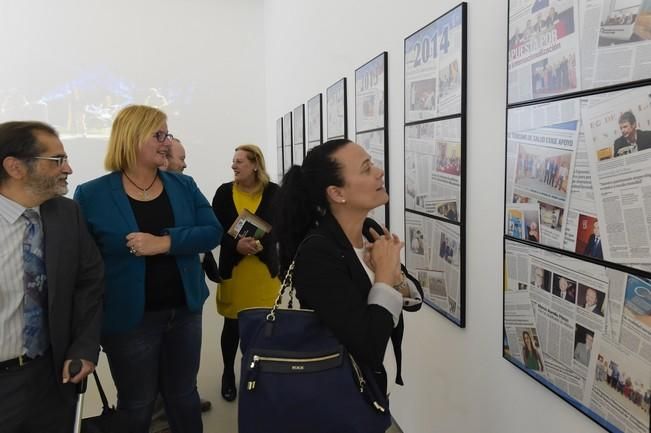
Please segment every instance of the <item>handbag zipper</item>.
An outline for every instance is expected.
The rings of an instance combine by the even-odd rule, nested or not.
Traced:
[[[260,362],[264,362],[303,363],[307,363],[324,361],[334,359],[341,356],[341,353],[337,353],[319,357],[307,358],[290,358],[270,357],[257,355],[253,355],[250,367],[251,372],[248,376],[254,376],[247,383],[247,390],[252,391],[255,387]]]

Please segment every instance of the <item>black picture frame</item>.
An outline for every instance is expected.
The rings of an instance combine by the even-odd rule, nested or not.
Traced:
[[[327,140],[339,138],[348,138],[348,119],[347,96],[347,80],[345,76],[327,88],[326,93],[326,110]]]
[[[355,120],[356,142],[364,147],[371,156],[374,164],[384,168],[385,189],[389,192],[389,155],[388,114],[388,53],[384,51],[355,70]],[[390,227],[390,201],[386,204],[371,211],[368,215],[379,223]]]
[[[307,100],[307,121],[306,152],[315,147],[323,143],[323,118],[322,114],[323,102],[322,92]]]
[[[283,116],[283,174],[285,174],[293,164],[293,143],[292,138],[293,133],[292,126],[292,112],[290,111]]]
[[[305,155],[305,105],[301,104],[293,110],[292,115],[292,159],[294,165],[301,165]]]
[[[467,44],[467,3],[462,2],[404,39],[404,94],[405,192],[404,199],[406,249],[406,265],[412,274],[418,277],[425,292],[425,303],[460,328],[466,327],[466,268],[465,264],[466,242],[466,182]],[[428,179],[422,185],[416,179]]]

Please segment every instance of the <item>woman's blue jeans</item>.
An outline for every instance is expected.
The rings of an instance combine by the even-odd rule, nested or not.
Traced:
[[[107,355],[110,369],[118,394],[118,409],[128,412],[131,424],[130,433],[149,433],[155,399],[158,393],[162,395],[170,427],[173,433],[199,433],[203,431],[199,396],[197,390],[197,375],[199,370],[202,334],[202,320],[201,313],[191,313],[185,308],[145,312],[141,325],[125,333],[102,336],[102,346]]]

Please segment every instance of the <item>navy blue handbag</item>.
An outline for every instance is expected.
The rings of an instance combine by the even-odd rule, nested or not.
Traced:
[[[293,309],[293,288],[291,282],[294,264],[292,263],[283,283],[275,307],[243,310],[238,314],[241,343],[242,359],[238,412],[239,433],[383,433],[392,425],[387,398],[371,378],[371,373],[366,375],[337,339],[321,322],[312,310]],[[283,295],[289,286],[289,308],[279,308]]]

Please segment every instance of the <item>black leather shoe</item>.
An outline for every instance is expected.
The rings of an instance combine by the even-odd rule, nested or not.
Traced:
[[[235,380],[234,376],[227,376],[223,375],[222,377],[221,394],[224,400],[231,402],[235,400],[237,396],[237,389],[235,384]]]

